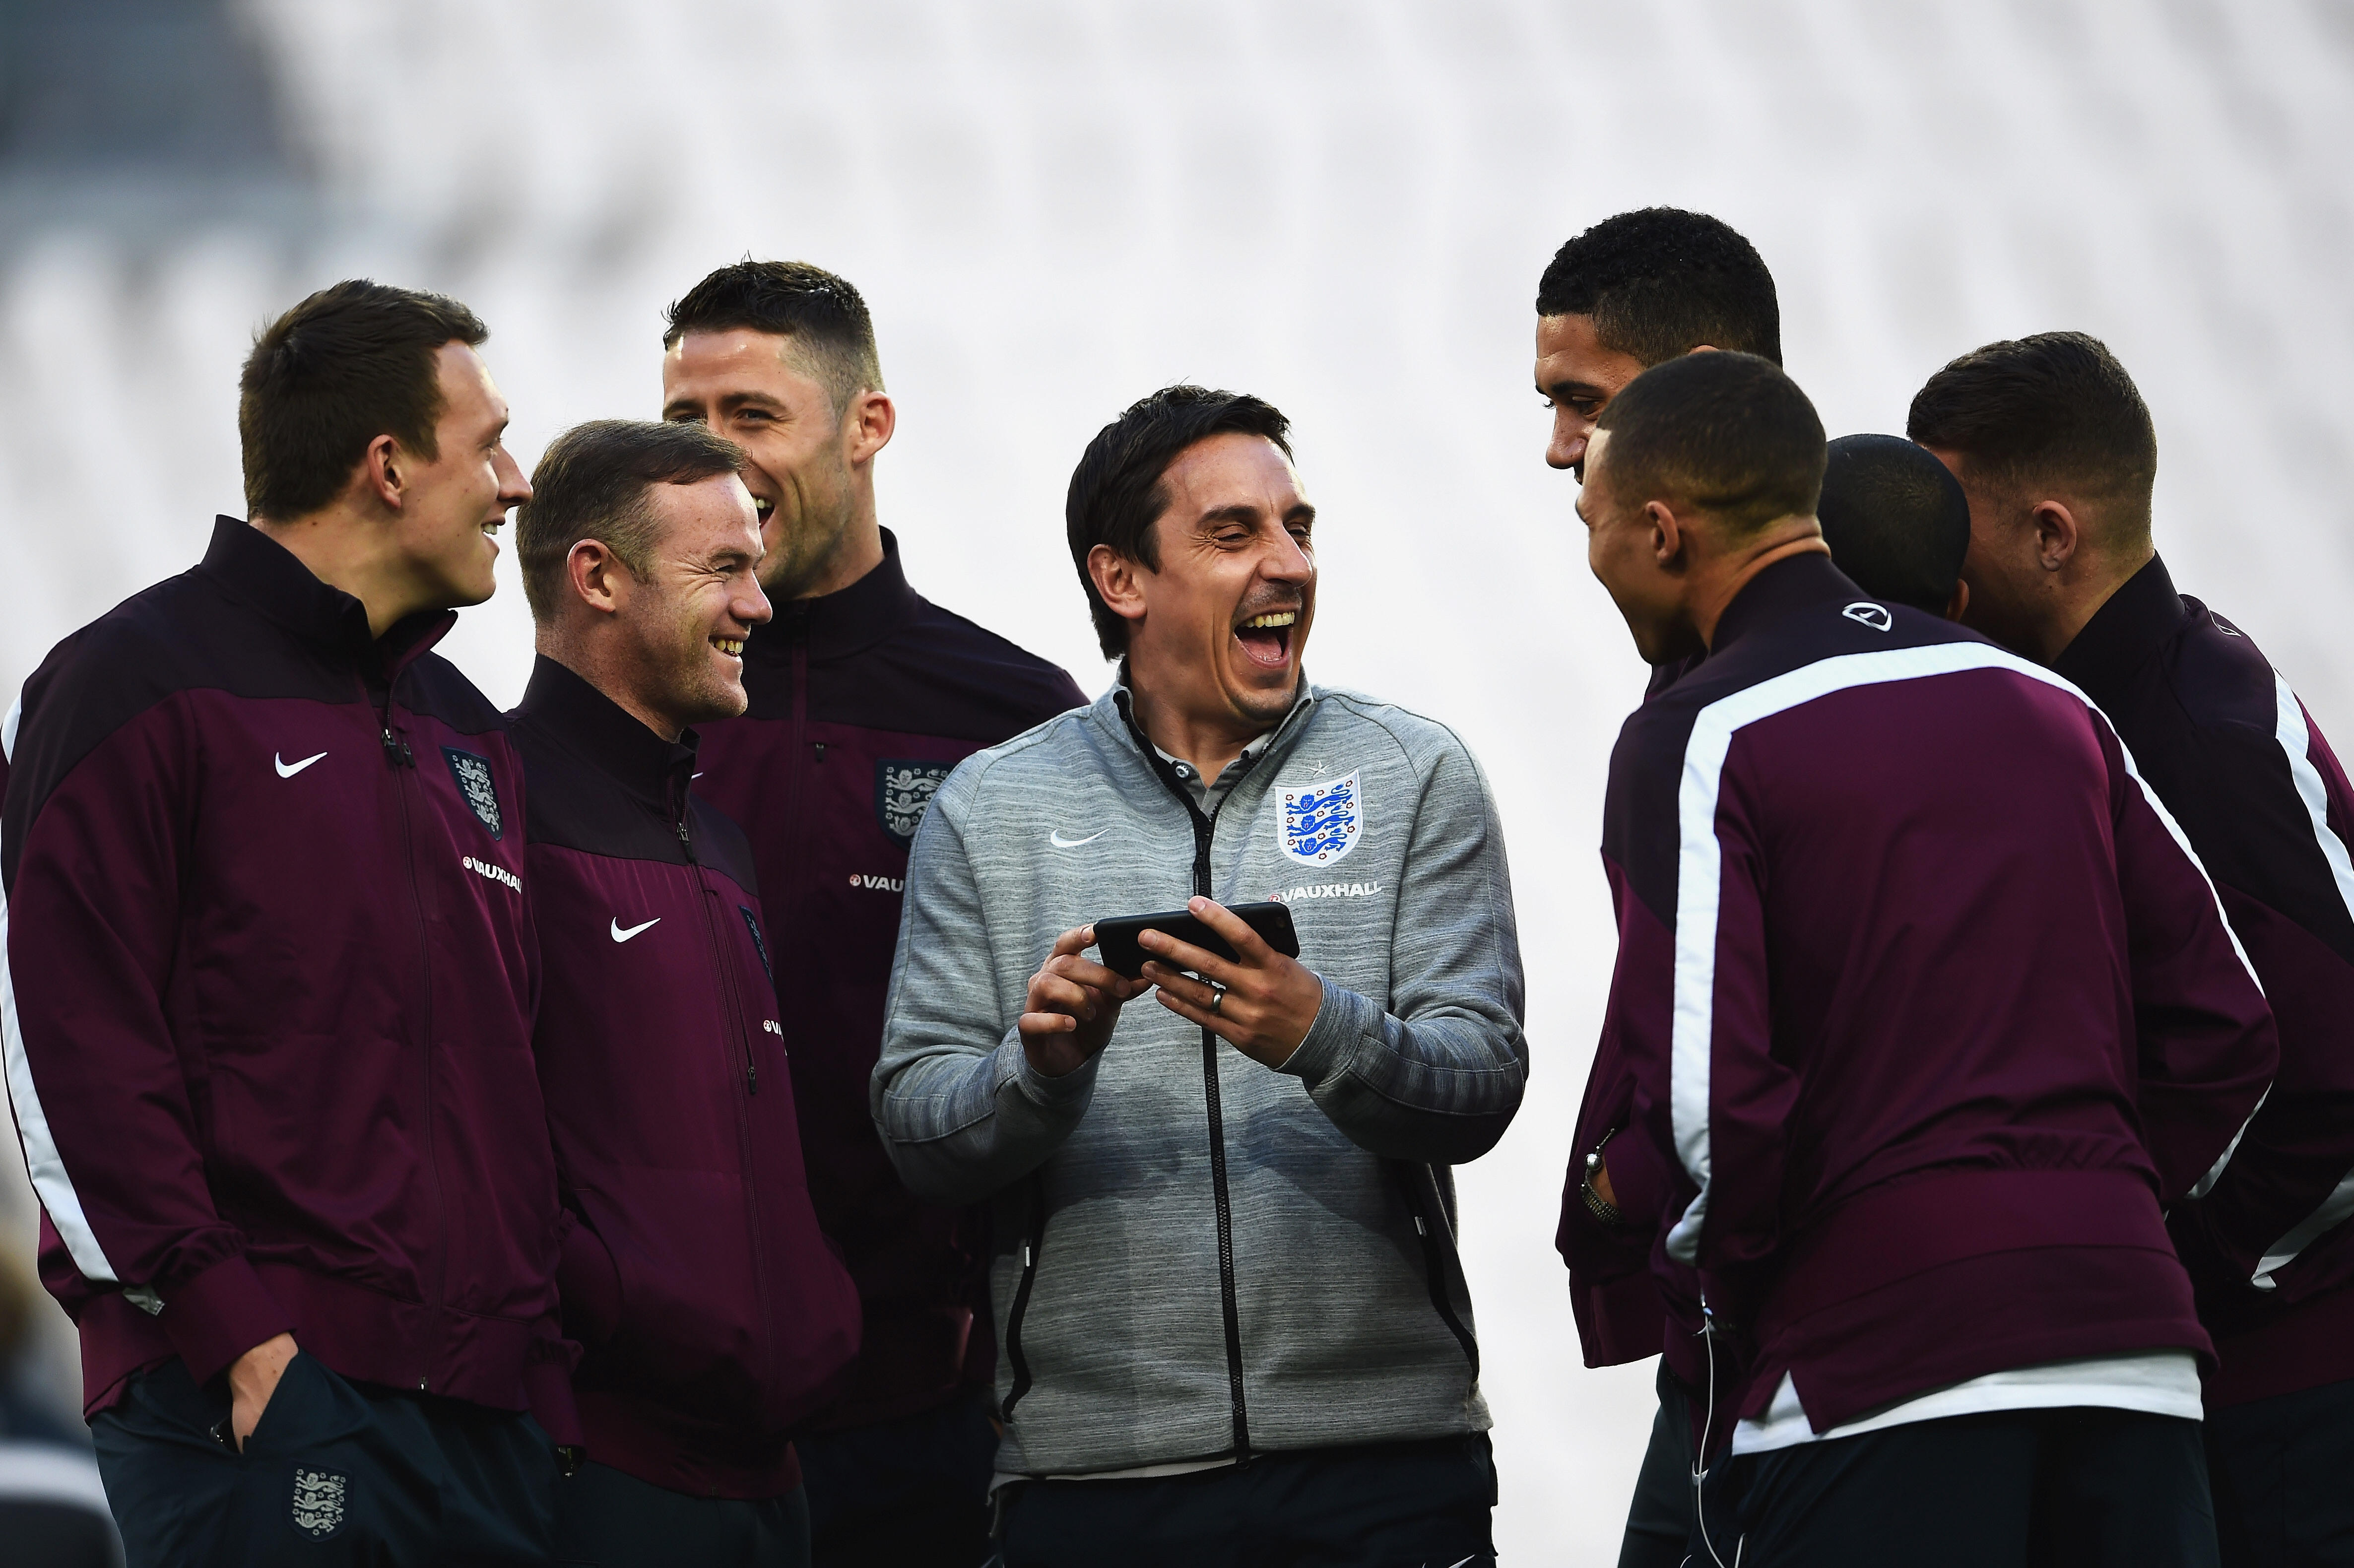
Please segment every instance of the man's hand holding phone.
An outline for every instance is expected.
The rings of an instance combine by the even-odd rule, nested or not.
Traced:
[[[1138,940],[1155,959],[1142,968],[1143,980],[1158,986],[1161,1004],[1222,1038],[1264,1065],[1280,1068],[1302,1042],[1320,1012],[1323,998],[1321,980],[1297,959],[1276,950],[1249,924],[1214,900],[1197,895],[1188,903],[1188,911],[1227,941],[1238,957],[1232,962],[1157,930],[1146,930]]]
[[[1024,1010],[1018,1025],[1026,1056],[1034,1068],[1044,1076],[1060,1077],[1074,1070],[1104,1047],[1117,1023],[1121,1005],[1151,987],[1150,980],[1129,980],[1081,955],[1096,941],[1092,925],[1066,931],[1056,939],[1047,959],[1028,983]]]

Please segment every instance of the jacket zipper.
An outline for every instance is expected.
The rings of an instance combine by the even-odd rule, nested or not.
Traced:
[[[1221,1305],[1227,1363],[1235,1457],[1238,1466],[1251,1460],[1233,1241],[1233,1228],[1219,1074],[1219,1036],[1205,1028],[1202,1032],[1204,1079],[1219,1266]],[[1193,879],[1194,895],[1214,898],[1211,856],[1216,821],[1243,779],[1237,772],[1221,793],[1217,807],[1206,817],[1156,751],[1132,715],[1123,707],[1129,727],[1156,778],[1187,812],[1194,840]],[[1226,769],[1248,771],[1257,758],[1237,758]]]
[[[1046,1214],[1046,1199],[1043,1171],[1034,1172],[1030,1180],[1030,1215],[1023,1246],[1021,1276],[1009,1313],[1005,1345],[1006,1356],[1013,1373],[1009,1393],[997,1413],[1001,1423],[1011,1425],[1015,1405],[1032,1385],[1032,1374],[1021,1345],[1021,1330],[1034,1284],[1037,1261],[1042,1253]]]
[[[420,1120],[424,1130],[426,1174],[433,1189],[433,1208],[440,1234],[434,1252],[429,1302],[438,1309],[444,1304],[450,1242],[446,1204],[439,1173],[435,1122],[435,1039],[432,1000],[432,968],[429,936],[417,870],[409,782],[417,771],[414,752],[407,739],[395,734],[391,723],[396,675],[387,682],[383,706],[377,711],[382,745],[399,805],[403,858],[417,934],[420,972],[421,1061],[423,1094]],[[429,1392],[429,1372],[420,1369],[417,1385],[419,1392]]]
[[[700,912],[711,954],[738,1039],[743,1044],[747,1099],[735,1100],[756,1308],[762,1328],[766,1367],[776,1366],[774,1314],[769,1310],[763,1264],[762,1233],[748,1101],[758,1091],[755,1049],[732,966],[728,962],[723,927],[715,920],[710,906],[718,894],[710,887],[693,847],[683,800],[673,823],[687,860],[686,872]]]

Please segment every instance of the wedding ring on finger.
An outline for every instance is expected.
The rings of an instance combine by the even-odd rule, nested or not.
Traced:
[[[1219,1014],[1225,991],[1224,988],[1218,987],[1214,984],[1210,1010],[1214,1014]]]

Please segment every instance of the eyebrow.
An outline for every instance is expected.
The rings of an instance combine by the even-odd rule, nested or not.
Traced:
[[[1597,385],[1573,378],[1565,378],[1548,386],[1539,382],[1535,388],[1543,396],[1557,399],[1581,396],[1606,400],[1610,394],[1606,389]]]
[[[1196,527],[1204,529],[1228,523],[1256,525],[1261,515],[1261,509],[1250,504],[1238,503],[1231,505],[1211,509],[1198,518]],[[1313,504],[1302,503],[1283,513],[1280,521],[1287,525],[1296,522],[1312,525],[1317,514]]]

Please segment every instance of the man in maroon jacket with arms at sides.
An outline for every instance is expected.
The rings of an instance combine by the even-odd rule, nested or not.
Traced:
[[[511,727],[530,786],[528,870],[539,888],[539,928],[546,981],[535,1041],[568,1221],[560,1278],[567,1329],[586,1348],[574,1382],[588,1462],[559,1489],[558,1560],[613,1568],[799,1568],[808,1561],[806,1510],[790,1432],[838,1385],[857,1348],[857,1295],[817,1224],[807,1193],[767,933],[748,844],[733,821],[690,793],[699,725],[741,713],[744,641],[771,613],[756,578],[763,545],[736,447],[699,426],[601,420],[559,436],[537,465],[534,499],[517,513],[518,556],[537,628],[538,662]]]
[[[866,305],[849,281],[805,263],[746,261],[714,271],[672,307],[663,365],[663,418],[700,422],[740,446],[768,547],[759,573],[777,616],[754,630],[745,655],[748,713],[706,731],[696,789],[745,827],[758,868],[811,1187],[821,1225],[842,1245],[863,1301],[864,1345],[849,1391],[800,1443],[817,1563],[934,1563],[964,1568],[988,1552],[986,1497],[995,1445],[988,1404],[995,1365],[984,1275],[986,1213],[922,1204],[903,1187],[871,1124],[866,1081],[877,1057],[909,846],[932,792],[962,758],[1086,701],[1066,673],[917,595],[902,568],[897,540],[876,521],[873,464],[895,429]]]
[[[1631,1122],[1606,1150],[1617,1204],[1634,1222],[1661,1224],[1660,1255],[1697,1288],[1690,1312],[1718,1381],[1702,1448],[1712,1468],[1695,1556],[1726,1564],[2208,1564],[2215,1560],[2198,1427],[2201,1330],[2161,1212],[2213,1184],[2277,1057],[2272,1020],[2202,872],[2095,709],[2042,670],[1932,614],[1871,598],[1832,567],[1813,515],[1826,458],[1821,427],[1802,392],[1765,360],[1726,353],[1674,360],[1638,377],[1602,417],[1581,502],[1592,564],[1649,661],[1707,650],[1706,660],[1628,717],[1612,759],[1603,843],[1621,932],[1607,1021],[1638,1071]]]
[[[2126,370],[2100,342],[2080,334],[2052,333],[1980,347],[1939,371],[1913,401],[1909,433],[1953,467],[1971,500],[1970,624],[2073,683],[2099,705],[2208,867],[2277,1016],[2283,1061],[2274,1088],[2215,1190],[2172,1219],[2220,1363],[2205,1383],[2206,1438],[2225,1562],[2235,1566],[2354,1562],[2354,789],[2311,714],[2241,628],[2177,588],[2152,543],[2151,503],[2158,453],[2153,419]]]
[[[201,564],[133,598],[58,646],[28,683],[8,736],[11,768],[0,845],[6,895],[4,1036],[12,1107],[51,1236],[43,1277],[77,1320],[99,1459],[133,1563],[546,1562],[557,1457],[526,1404],[567,1426],[568,1350],[556,1331],[557,1185],[529,1044],[539,972],[522,849],[523,773],[495,709],[430,647],[493,588],[494,532],[530,490],[502,444],[507,409],[476,350],[486,329],[456,301],[357,281],[314,293],[265,330],[244,367],[239,415],[250,524],[221,517]]]

